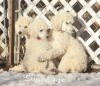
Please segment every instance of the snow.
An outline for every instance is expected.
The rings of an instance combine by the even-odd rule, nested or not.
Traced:
[[[87,73],[73,73],[65,74],[67,73],[62,73],[55,75],[44,75],[40,73],[19,73],[11,72],[4,71],[0,72],[0,86],[100,86],[100,72],[96,73],[89,73],[91,74]]]

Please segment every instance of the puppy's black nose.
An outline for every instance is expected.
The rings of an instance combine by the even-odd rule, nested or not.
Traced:
[[[47,32],[50,33],[50,29],[48,29]]]
[[[21,30],[19,33],[20,34],[22,34]]]
[[[47,40],[49,37],[50,36],[46,36]]]

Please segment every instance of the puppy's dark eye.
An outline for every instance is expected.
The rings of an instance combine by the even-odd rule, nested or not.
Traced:
[[[65,23],[68,24],[68,22]]]
[[[41,28],[40,32],[44,31],[42,30]]]
[[[47,31],[49,34],[50,30],[50,29],[48,29]]]
[[[75,32],[75,30],[71,30],[74,32]]]
[[[18,26],[21,27],[21,25]]]
[[[24,27],[27,28],[27,26]]]

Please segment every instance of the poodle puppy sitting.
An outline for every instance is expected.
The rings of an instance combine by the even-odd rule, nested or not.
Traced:
[[[58,58],[62,59],[61,60],[58,66],[58,70],[61,72],[82,72],[86,71],[87,67],[87,56],[83,47],[81,43],[76,39],[72,36],[73,32],[75,32],[73,25],[72,25],[74,21],[73,19],[74,19],[72,15],[68,12],[69,13],[61,12],[59,14],[53,17],[51,21],[53,25],[53,37],[52,35],[53,40],[51,42],[52,49],[47,51],[47,53],[44,53],[42,58],[39,58],[39,61],[44,61],[48,59]]]
[[[28,31],[30,35],[30,38],[27,40],[26,45],[26,51],[25,56],[21,65],[17,66],[14,66],[16,67],[9,69],[12,71],[23,72],[21,71],[36,72],[41,72],[45,74],[53,74],[55,73],[51,71],[51,70],[56,68],[52,60],[44,61],[45,62],[40,62],[38,61],[38,57],[39,57],[48,50],[52,48],[51,47],[49,43],[49,39],[51,35],[51,30],[49,29],[48,28],[47,24],[41,19],[39,19],[38,17],[36,18],[35,19],[30,25],[29,24]]]
[[[80,72],[78,73],[85,72],[87,69],[87,62],[88,64],[87,59],[88,61],[87,55],[83,46],[77,39],[72,36],[72,34],[71,34],[74,29],[73,28],[69,28],[71,29],[67,28],[68,25],[66,25],[66,22],[63,22],[62,27],[65,32],[66,30],[66,34],[71,37],[69,39],[67,42],[68,42],[67,51],[62,58],[58,67],[58,70],[61,72],[74,72],[72,73],[78,72],[76,73]]]
[[[33,21],[33,18],[32,17],[24,16],[23,17],[19,17],[15,24],[15,31],[16,35],[19,35],[15,37],[17,37],[20,38],[20,41],[17,42],[19,42],[23,45],[20,47],[20,49],[24,55],[26,49],[25,44],[26,46],[26,40],[29,39],[30,36],[28,32],[28,28],[29,24]],[[19,59],[22,60],[24,58],[22,57]],[[16,38],[16,39],[17,39],[18,38]]]

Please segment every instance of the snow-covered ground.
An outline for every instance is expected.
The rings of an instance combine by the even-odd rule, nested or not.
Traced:
[[[86,73],[71,73],[67,74],[61,73],[57,75],[45,75],[38,73],[40,74],[30,73],[20,73],[8,72],[4,71],[0,73],[0,86],[100,86],[100,72],[96,73],[90,73],[92,74]]]

